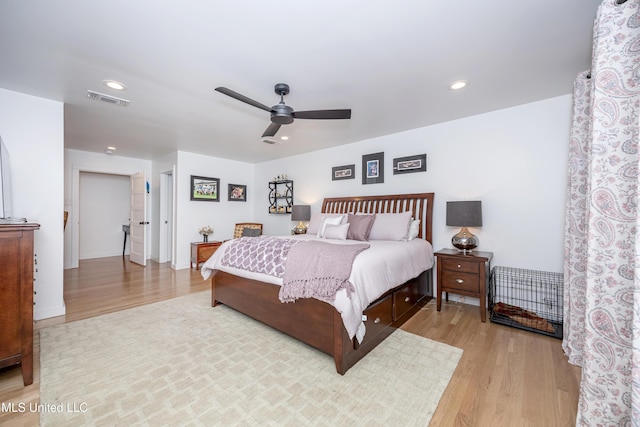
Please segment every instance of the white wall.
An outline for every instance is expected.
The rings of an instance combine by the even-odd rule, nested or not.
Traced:
[[[78,266],[74,263],[79,257],[79,241],[80,237],[79,220],[79,177],[81,172],[90,172],[126,176],[141,172],[145,172],[146,180],[153,186],[152,162],[148,160],[138,159],[99,153],[95,153],[69,149],[64,149],[64,207],[69,213],[69,220],[65,230],[64,251],[64,268],[74,268]],[[147,231],[147,258],[150,258],[150,249],[153,245],[151,229],[154,225],[150,225]],[[153,195],[149,194],[147,200],[147,218],[151,218],[150,210],[153,205]]]
[[[87,172],[80,172],[79,202],[79,260],[114,256],[123,254],[124,233],[121,226],[129,224],[131,202],[130,193],[130,177],[126,175],[118,175]],[[127,239],[125,254],[129,254],[130,239]]]
[[[26,217],[31,222],[39,223],[41,227],[35,234],[35,251],[38,263],[34,286],[36,292],[34,312],[35,320],[65,314],[63,295],[63,187],[63,151],[64,147],[63,104],[58,102],[6,90],[0,88],[0,134],[5,142],[11,161],[13,197],[13,217]]]
[[[214,230],[214,234],[209,236],[209,240],[217,240],[221,241],[232,238],[235,223],[241,222],[252,221],[255,203],[265,195],[260,188],[267,188],[266,183],[261,183],[259,188],[254,188],[253,165],[249,163],[234,161],[179,151],[178,156],[177,174],[174,191],[177,199],[176,235],[176,269],[189,268],[190,262],[190,242],[202,241],[202,236],[198,234],[198,229],[203,226],[210,225]],[[215,178],[220,178],[220,202],[190,201],[190,179],[191,175]],[[247,202],[228,201],[228,186],[230,184],[247,185]]]
[[[493,266],[498,265],[562,272],[565,192],[572,97],[567,95],[542,101],[320,151],[256,165],[254,186],[263,192],[256,200],[266,200],[267,184],[275,175],[286,173],[294,182],[295,204],[312,204],[312,212],[320,212],[322,197],[387,194],[435,191],[433,230],[435,250],[451,246],[450,239],[459,229],[445,226],[446,202],[456,200],[481,200],[483,205],[483,227],[471,230],[480,238],[479,250],[494,252]],[[362,154],[385,152],[385,183],[361,185]],[[255,203],[255,220],[265,224],[265,234],[288,234],[294,225],[287,215],[269,215],[266,201]],[[427,172],[393,176],[393,158],[427,153]],[[356,164],[356,180],[331,181],[331,167]]]

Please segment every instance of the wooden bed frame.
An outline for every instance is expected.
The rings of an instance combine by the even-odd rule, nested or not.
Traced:
[[[349,339],[339,312],[330,304],[311,298],[298,300],[294,303],[284,304],[278,300],[279,286],[236,276],[219,270],[212,271],[212,306],[224,304],[318,349],[334,357],[337,372],[343,374],[413,315],[433,297],[433,286],[432,269],[391,290],[372,303],[365,311],[367,332],[362,343],[358,343],[356,339]],[[322,213],[396,213],[412,210],[413,217],[421,220],[419,237],[432,242],[433,193],[329,198],[323,200]]]

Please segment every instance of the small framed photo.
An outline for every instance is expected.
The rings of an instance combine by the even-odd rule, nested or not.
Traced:
[[[228,184],[228,201],[239,201],[246,202],[246,185]]]
[[[350,165],[340,166],[332,168],[332,180],[340,180],[355,179],[355,163]]]
[[[363,155],[362,160],[362,184],[365,185],[367,184],[384,183],[384,152],[380,152],[366,155]]]
[[[412,156],[397,158],[393,160],[393,174],[399,174],[419,172],[426,172],[426,154]]]
[[[195,201],[210,201],[219,202],[219,195],[220,179],[191,175],[191,185],[190,200]]]

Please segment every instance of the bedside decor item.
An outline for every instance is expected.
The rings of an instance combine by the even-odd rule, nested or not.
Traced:
[[[332,168],[332,180],[340,180],[355,179],[355,163],[350,165],[338,166]]]
[[[384,152],[380,152],[366,155],[363,155],[362,160],[362,184],[365,185],[367,184],[384,183]]]
[[[294,234],[306,234],[307,230],[307,226],[302,221],[310,221],[311,216],[310,209],[310,205],[293,205],[291,212],[291,220],[294,221],[299,221],[299,222],[294,229]]]
[[[212,201],[219,202],[219,195],[220,179],[197,176],[191,175],[191,185],[190,200],[195,201]]]
[[[208,242],[208,236],[209,234],[213,234],[213,230],[212,227],[208,226],[204,226],[200,228],[198,232],[203,236],[203,242]]]
[[[482,212],[481,201],[452,201],[447,203],[446,220],[446,226],[458,226],[463,228],[458,233],[452,237],[452,245],[464,253],[469,252],[477,247],[479,243],[477,237],[470,232],[467,227],[478,227],[482,226]]]
[[[228,201],[239,201],[246,202],[246,185],[228,184]]]
[[[426,172],[426,154],[425,154],[411,156],[398,158],[393,159],[393,175],[400,174],[419,172]]]

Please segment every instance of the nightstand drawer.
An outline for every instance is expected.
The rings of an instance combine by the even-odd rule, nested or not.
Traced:
[[[219,245],[217,246],[210,246],[199,248],[200,253],[198,258],[201,259],[208,260],[219,247]]]
[[[442,267],[444,270],[448,270],[466,273],[475,274],[479,273],[480,264],[476,261],[471,261],[451,259],[442,259]]]
[[[453,291],[458,290],[477,293],[480,291],[480,281],[477,274],[466,273],[447,270],[443,270],[441,279],[442,289]]]

